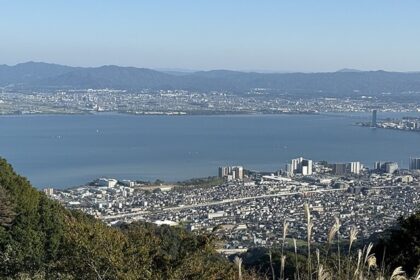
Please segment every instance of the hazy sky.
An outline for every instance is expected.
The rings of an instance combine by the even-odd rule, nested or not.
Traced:
[[[31,60],[81,66],[95,66],[109,64],[154,68],[219,69],[291,71],[334,71],[341,68],[378,69],[405,71],[420,71],[420,0],[210,0],[21,0],[0,0],[0,64],[14,64]]]

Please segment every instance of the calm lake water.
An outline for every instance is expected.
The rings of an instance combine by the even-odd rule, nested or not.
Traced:
[[[395,161],[407,168],[409,156],[420,156],[420,133],[358,127],[353,124],[358,121],[370,121],[370,114],[298,115],[205,116],[136,116],[113,114],[104,115],[24,116],[0,116],[0,155],[8,160],[14,167],[16,171],[27,177],[37,187],[64,187],[82,184],[96,178],[103,176],[121,179],[163,180],[174,181],[217,174],[217,167],[221,165],[243,165],[246,169],[272,171],[283,167],[290,159],[301,156],[316,160],[325,160],[333,162],[359,161],[371,167],[375,160],[390,160]],[[399,117],[403,115],[420,116],[419,112],[411,114],[381,114],[380,117],[391,116]]]

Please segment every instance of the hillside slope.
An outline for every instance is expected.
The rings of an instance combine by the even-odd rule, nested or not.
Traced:
[[[234,279],[235,271],[233,265],[214,251],[211,237],[193,235],[182,229],[163,226],[159,227],[145,223],[137,223],[114,228],[109,227],[97,220],[82,213],[69,211],[33,188],[26,179],[16,174],[11,167],[4,159],[0,159],[0,279],[19,279],[24,276],[30,279],[222,279]]]
[[[82,213],[67,210],[32,187],[28,181],[14,172],[12,168],[5,160],[0,158],[0,279],[129,279],[201,279],[238,279],[238,269],[230,262],[215,252],[212,235],[194,235],[176,227],[161,226],[145,223],[122,224],[118,227],[110,227],[92,217]],[[383,258],[382,253],[386,252],[384,266],[389,274],[396,267],[401,266],[411,276],[420,270],[420,212],[406,219],[401,219],[396,226],[380,236],[380,242],[372,249],[379,261]],[[258,251],[252,250],[243,256],[245,266],[260,272],[260,276],[244,271],[241,280],[262,279],[274,274],[279,275],[282,251],[277,247]],[[306,256],[305,247],[298,253],[289,246],[285,252],[285,274],[291,277],[297,272],[306,280],[306,262],[312,262],[314,270],[317,266],[315,252],[312,253],[312,261]],[[346,279],[344,270],[337,272],[337,254],[323,250],[322,243],[312,245],[320,249],[325,262],[324,264],[330,276],[324,279]],[[357,257],[348,254],[344,239],[341,251],[343,259],[343,266],[351,272],[355,271]],[[381,274],[381,268],[368,272],[365,279],[377,279],[375,275]],[[273,264],[269,258],[269,252],[273,252]],[[369,253],[364,246],[363,251],[368,257]]]

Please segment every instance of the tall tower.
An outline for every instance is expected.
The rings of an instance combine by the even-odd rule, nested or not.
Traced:
[[[228,176],[229,175],[228,168],[229,167],[221,166],[223,167],[219,167],[218,172],[219,178],[224,178]]]
[[[303,159],[301,163],[301,171],[302,175],[312,175],[313,164],[312,160]]]
[[[420,157],[418,158],[410,158],[409,167],[410,170],[420,170]]]
[[[348,171],[351,173],[355,174],[359,174],[361,170],[361,163],[359,162],[350,162],[348,165]]]
[[[372,121],[371,125],[372,127],[376,127],[377,125],[377,110],[375,110],[377,109],[373,110],[372,115]]]

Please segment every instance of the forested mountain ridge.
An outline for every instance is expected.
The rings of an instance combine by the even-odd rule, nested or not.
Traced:
[[[262,73],[219,70],[184,73],[180,75],[143,68],[123,67],[111,65],[98,67],[74,67],[36,62],[28,62],[12,66],[0,65],[0,87],[5,87],[10,89],[39,90],[106,88],[136,91],[144,89],[161,90],[173,89],[207,91],[228,91],[239,94],[243,94],[250,90],[257,88],[267,89],[276,94],[281,94],[285,93],[299,95],[306,94],[327,96],[376,95],[384,93],[420,92],[420,73],[415,73],[376,71],[343,71],[319,73]]]

